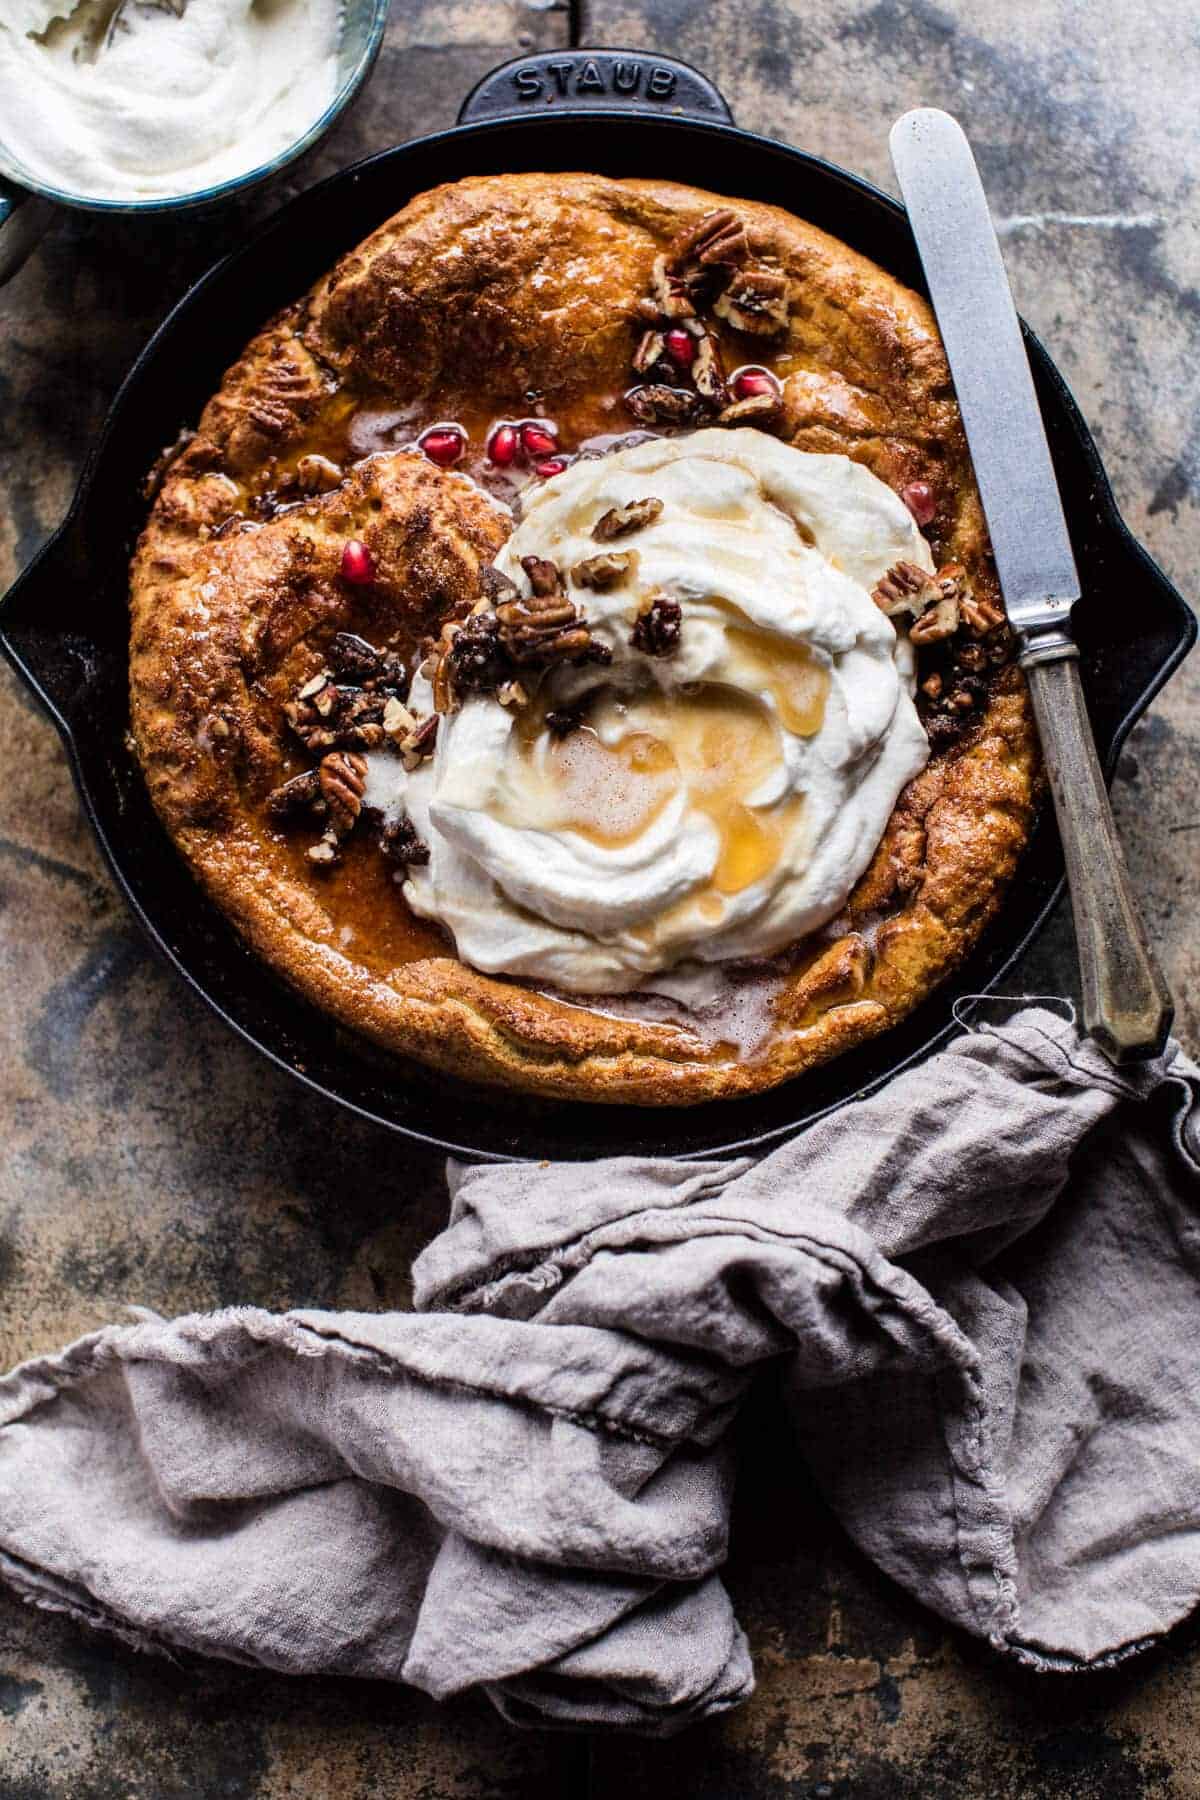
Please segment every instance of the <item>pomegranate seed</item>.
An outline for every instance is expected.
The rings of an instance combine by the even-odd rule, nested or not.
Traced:
[[[462,431],[452,428],[428,430],[419,440],[419,446],[426,457],[438,467],[449,467],[462,456],[466,443],[466,436]]]
[[[488,442],[488,456],[492,463],[501,467],[506,467],[514,463],[520,447],[520,438],[516,427],[504,423],[495,429]]]
[[[909,484],[902,488],[900,496],[909,510],[918,526],[927,526],[933,519],[936,512],[936,505],[933,491],[928,483],[918,481]]]
[[[545,480],[562,473],[568,466],[566,460],[559,458],[552,458],[535,463],[535,472],[539,478]]]
[[[755,367],[749,367],[735,373],[732,382],[732,390],[737,400],[762,395],[776,395],[780,390],[780,385],[775,377],[767,370]]]
[[[368,585],[375,580],[375,565],[373,556],[367,546],[361,540],[348,540],[344,546],[341,561],[341,576],[350,585]]]
[[[678,367],[686,369],[691,367],[696,358],[698,347],[697,341],[690,332],[682,328],[674,328],[665,333],[665,347],[670,358]]]
[[[530,456],[535,458],[553,456],[558,446],[553,429],[538,424],[526,423],[521,428],[521,439],[524,450]]]

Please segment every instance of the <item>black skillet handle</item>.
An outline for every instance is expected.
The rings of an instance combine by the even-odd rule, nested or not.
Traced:
[[[590,49],[570,52],[549,52],[511,61],[487,74],[465,98],[457,119],[463,125],[555,112],[585,113],[617,111],[645,116],[655,114],[721,124],[733,124],[731,109],[713,83],[697,70],[675,59],[643,51]]]

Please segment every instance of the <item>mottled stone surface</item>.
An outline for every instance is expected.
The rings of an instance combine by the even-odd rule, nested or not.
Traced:
[[[1094,1800],[1200,1795],[1200,1647],[1194,1627],[1136,1666],[1104,1677],[1038,1683],[946,1632],[855,1557],[807,1489],[785,1445],[767,1437],[768,1397],[743,1427],[747,1454],[730,1579],[757,1656],[760,1690],[744,1711],[668,1747],[510,1734],[481,1701],[438,1707],[412,1693],[347,1682],[297,1682],[209,1665],[178,1666],[140,1658],[0,1595],[0,1800],[363,1800],[657,1792],[665,1800],[879,1797]],[[0,1363],[55,1346],[141,1302],[166,1313],[227,1303],[404,1305],[410,1255],[439,1224],[444,1199],[438,1162],[311,1100],[236,1042],[149,956],[116,897],[84,825],[54,733],[7,673],[0,671],[0,1286]],[[1199,57],[1191,8],[1158,0],[1100,11],[1064,0],[1000,7],[869,4],[864,0],[596,0],[574,23],[586,41],[672,49],[718,78],[742,123],[824,153],[891,186],[885,135],[895,114],[917,101],[949,105],[972,131],[1004,238],[1019,302],[1077,389],[1129,520],[1187,594],[1200,561],[1200,289],[1195,182]],[[123,368],[188,281],[282,194],[280,188],[216,220],[98,225],[83,215],[65,222],[0,298],[0,585],[57,522]],[[1181,1036],[1200,1044],[1194,897],[1200,841],[1200,663],[1178,675],[1129,745],[1114,795],[1140,895],[1179,1001]],[[450,123],[469,84],[517,49],[567,42],[568,12],[509,0],[397,1],[380,69],[355,112],[290,181],[295,187],[401,136]],[[1069,921],[1060,917],[1011,985],[1061,993],[1074,985]]]

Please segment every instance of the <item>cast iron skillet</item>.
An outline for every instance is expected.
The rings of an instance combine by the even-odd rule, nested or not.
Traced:
[[[146,932],[195,991],[245,1039],[317,1091],[410,1137],[476,1155],[582,1157],[615,1153],[693,1155],[762,1143],[877,1085],[932,1046],[951,1028],[953,1001],[995,985],[1046,919],[1062,888],[1062,852],[1047,808],[1002,913],[967,964],[907,1021],[874,1042],[767,1094],[693,1109],[645,1109],[530,1102],[495,1094],[399,1062],[338,1028],[271,974],[202,894],[159,825],[128,747],[126,565],[145,512],[141,479],[161,447],[196,417],[224,371],[258,327],[412,196],[433,185],[479,172],[586,169],[616,176],[652,174],[781,205],[839,236],[913,286],[922,281],[902,208],[872,186],[823,160],[735,128],[726,104],[705,77],[667,58],[598,51],[537,57],[496,70],[465,102],[457,128],[378,154],[301,195],[194,287],[153,337],[122,388],[63,526],[14,585],[0,610],[0,647],[49,711],[64,739],[81,795],[113,873]],[[1086,598],[1075,611],[1085,688],[1101,758],[1111,774],[1122,740],[1195,639],[1192,613],[1121,522],[1091,437],[1062,379],[1034,335],[1026,335]]]

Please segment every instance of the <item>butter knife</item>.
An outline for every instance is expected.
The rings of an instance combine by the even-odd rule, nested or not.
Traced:
[[[1160,1053],[1174,1016],[1171,995],[1148,943],[1131,890],[1086,712],[1070,615],[1081,590],[1046,436],[1001,254],[974,156],[959,123],[944,111],[922,108],[903,115],[889,134],[891,153],[945,346],[990,532],[996,565],[1036,718],[1063,848],[1075,922],[1085,1027],[1114,1064],[1143,1060]]]

